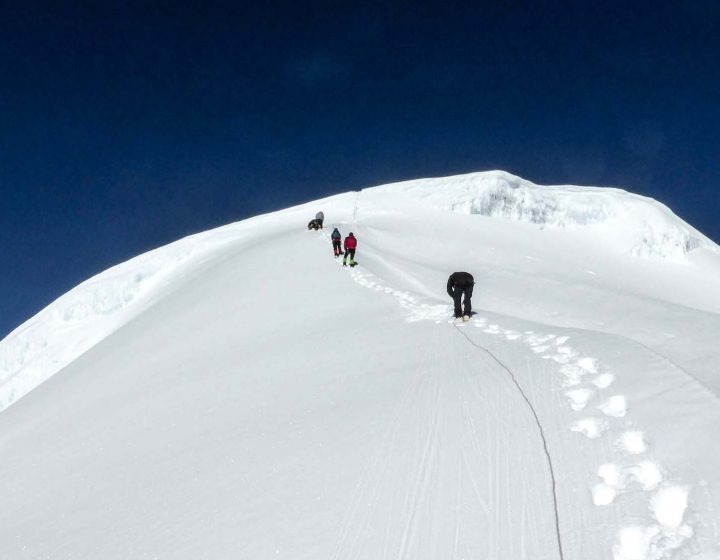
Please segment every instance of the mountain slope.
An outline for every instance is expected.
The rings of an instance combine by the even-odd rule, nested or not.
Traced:
[[[7,490],[0,520],[0,558],[548,558],[587,559],[718,558],[719,457],[713,436],[720,426],[720,380],[715,371],[720,267],[716,247],[670,213],[661,215],[669,232],[686,231],[698,242],[685,252],[634,251],[599,234],[597,226],[526,223],[521,214],[458,214],[457,177],[432,182],[430,194],[406,184],[349,193],[198,235],[133,260],[82,286],[0,344],[9,405],[22,395],[17,387],[36,388],[0,415],[0,474]],[[344,269],[333,259],[326,234],[304,231],[304,223],[321,208],[327,221],[359,236],[358,269]],[[447,274],[462,268],[476,275],[475,316],[465,327],[448,323]],[[629,231],[646,226],[636,221],[644,211],[632,213],[621,225]],[[490,173],[481,183],[510,182],[513,176]],[[611,208],[618,193],[598,190]]]

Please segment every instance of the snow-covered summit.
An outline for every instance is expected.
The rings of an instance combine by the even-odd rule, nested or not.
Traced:
[[[697,230],[679,218],[668,208],[656,200],[614,188],[566,185],[541,186],[503,171],[487,171],[447,177],[412,180],[375,187],[376,191],[406,194],[435,207],[455,212],[530,223],[540,227],[561,228],[576,230],[589,229],[596,235],[605,238],[607,244],[634,256],[682,259],[692,251],[701,247],[716,250],[717,246]]]

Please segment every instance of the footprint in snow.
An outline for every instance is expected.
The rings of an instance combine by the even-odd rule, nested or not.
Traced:
[[[525,341],[532,347],[536,346],[543,345],[555,338],[554,334],[541,335],[537,334],[530,334],[525,337]]]
[[[561,346],[556,349],[557,353],[549,356],[545,356],[545,358],[554,360],[558,363],[563,364],[569,363],[579,355],[575,350],[568,346]]]
[[[641,454],[647,452],[647,443],[642,432],[637,430],[629,430],[620,435],[619,446],[626,452],[632,455]]]
[[[600,436],[605,431],[608,429],[608,425],[607,420],[599,418],[589,417],[578,420],[571,428],[572,431],[581,433],[590,439],[594,439]]]
[[[614,463],[608,463],[600,466],[596,473],[603,481],[592,487],[592,495],[594,504],[600,506],[608,505],[612,503],[616,497],[618,488],[624,487],[624,482],[619,469]]]
[[[577,365],[585,370],[590,373],[597,373],[598,369],[598,360],[595,358],[586,357],[577,360]]]
[[[570,401],[571,408],[575,411],[580,411],[584,409],[589,401],[594,395],[594,391],[591,389],[580,388],[567,391],[564,393]]]
[[[614,374],[609,373],[605,373],[599,375],[590,382],[597,387],[601,389],[607,388],[614,382],[615,378]]]
[[[622,467],[614,463],[607,463],[600,466],[597,471],[597,476],[603,480],[592,488],[593,502],[597,505],[608,505],[613,502],[616,496],[632,484],[636,484],[646,491],[655,490],[663,481],[663,476],[660,467],[652,461],[644,460],[636,464],[632,464]]]
[[[587,375],[587,371],[580,367],[575,365],[568,364],[563,366],[560,370],[561,373],[564,377],[563,386],[575,386],[580,384],[583,380],[583,376]]]
[[[609,398],[597,407],[605,414],[605,415],[618,418],[626,416],[627,410],[627,405],[626,398],[620,394]]]
[[[504,334],[507,340],[516,340],[520,338],[521,334],[516,331],[512,330],[504,330]]]

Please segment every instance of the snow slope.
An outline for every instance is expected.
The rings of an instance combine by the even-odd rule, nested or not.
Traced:
[[[198,234],[126,262],[78,286],[0,342],[0,475],[4,490],[0,519],[0,558],[210,558],[396,558],[601,559],[720,558],[720,456],[714,436],[720,426],[718,358],[720,259],[717,246],[657,202],[617,190],[576,187],[540,187],[499,171],[457,177],[406,182],[345,194]],[[327,222],[359,237],[358,268],[344,270],[332,256],[327,233],[305,231],[307,218],[322,208]],[[449,272],[465,269],[476,275],[475,315],[468,325],[452,325],[445,284]]]

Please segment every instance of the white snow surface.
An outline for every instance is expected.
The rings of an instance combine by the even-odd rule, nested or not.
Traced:
[[[81,284],[10,334],[0,345],[0,474],[4,491],[0,519],[0,559],[223,559],[227,558],[350,559],[720,559],[720,494],[719,407],[720,253],[717,246],[656,201],[615,189],[535,185],[501,171],[412,181],[335,196],[195,235],[125,262]],[[474,315],[468,323],[454,324],[444,282],[455,269],[475,274]],[[328,236],[333,225],[358,236],[357,268],[344,268],[333,258]],[[308,232],[304,225],[321,209],[326,215],[326,231]]]

